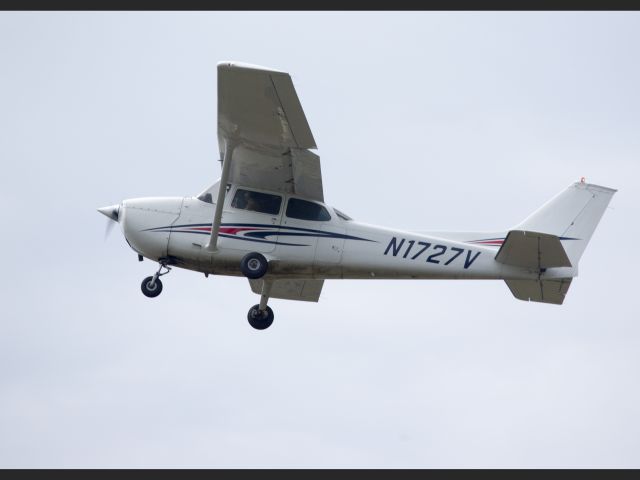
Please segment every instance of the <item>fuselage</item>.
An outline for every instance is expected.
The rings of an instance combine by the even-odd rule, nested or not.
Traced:
[[[497,262],[494,258],[506,233],[432,234],[398,230],[357,222],[322,202],[309,202],[294,195],[282,194],[280,204],[269,206],[267,213],[247,209],[237,201],[238,195],[247,188],[232,185],[226,194],[217,250],[212,252],[206,248],[210,235],[215,204],[211,203],[212,196],[137,198],[123,201],[120,206],[119,222],[126,240],[133,250],[149,259],[208,274],[241,276],[239,262],[249,252],[261,252],[269,261],[268,275],[284,278],[343,279],[528,279],[569,277],[575,275],[573,268],[552,268],[542,273]],[[316,203],[310,214],[292,207]],[[249,189],[259,195],[259,190]]]

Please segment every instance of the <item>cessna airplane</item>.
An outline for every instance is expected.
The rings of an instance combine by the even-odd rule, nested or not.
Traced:
[[[502,279],[517,299],[561,305],[573,278],[578,274],[578,262],[599,221],[616,190],[580,181],[570,185],[515,227],[501,232],[437,232],[426,234],[402,231],[357,222],[341,211],[324,203],[319,156],[309,151],[317,146],[288,73],[263,67],[235,62],[218,63],[218,137],[222,168],[221,179],[196,196],[136,198],[97,210],[119,224],[129,246],[136,252],[141,262],[145,257],[160,264],[155,274],[144,279],[140,288],[147,297],[157,297],[164,287],[160,279],[174,266],[208,274],[246,276],[253,292],[260,295],[260,302],[248,310],[249,325],[260,330],[270,327],[275,316],[267,303],[270,298],[318,302],[325,279]]]

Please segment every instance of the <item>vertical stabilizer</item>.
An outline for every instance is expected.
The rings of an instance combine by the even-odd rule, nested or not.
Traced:
[[[617,190],[588,183],[576,182],[554,197],[533,213],[513,229],[546,233],[558,236],[572,264],[575,268],[613,195]]]

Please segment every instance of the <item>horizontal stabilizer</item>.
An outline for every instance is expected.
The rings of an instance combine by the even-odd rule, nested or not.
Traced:
[[[278,279],[273,281],[273,284],[269,293],[270,298],[316,302],[318,302],[321,291],[323,286],[324,280],[308,279]],[[253,293],[261,294],[264,280],[260,279],[249,279]]]
[[[537,280],[505,280],[505,281],[511,292],[515,297],[521,300],[545,303],[554,304],[562,304],[571,282],[572,278],[565,278],[561,279]]]
[[[558,236],[554,235],[536,232],[520,230],[512,230],[507,235],[505,241],[496,255],[495,260],[504,264],[535,269],[543,269],[555,267],[571,267],[572,265]]]

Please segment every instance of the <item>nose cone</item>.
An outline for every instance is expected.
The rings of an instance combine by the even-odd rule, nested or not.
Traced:
[[[150,259],[155,260],[167,256],[170,232],[173,224],[180,216],[183,201],[183,197],[146,197],[123,200],[119,215],[119,222],[129,246],[138,253]]]
[[[119,215],[120,205],[111,205],[113,206],[109,206],[96,209],[104,215],[113,220],[117,222],[119,221]]]

